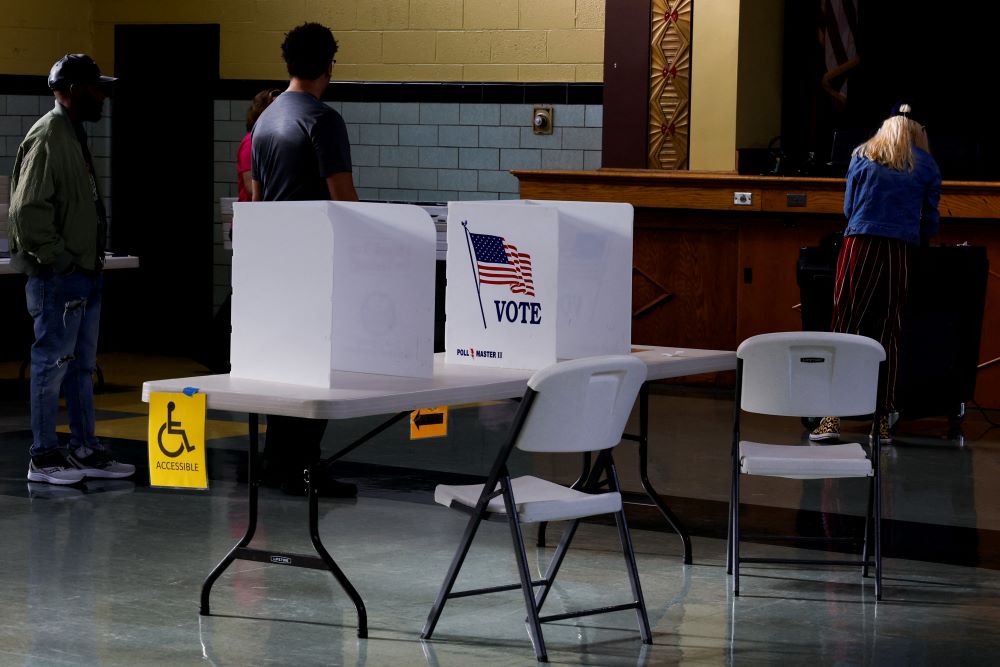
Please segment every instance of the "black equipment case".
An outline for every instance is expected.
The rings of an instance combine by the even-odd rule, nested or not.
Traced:
[[[988,273],[988,260],[985,246],[937,246],[920,248],[911,270],[908,300],[904,315],[899,384],[897,394],[901,417],[909,419],[943,415],[949,417],[950,437],[959,437],[966,403],[974,398]],[[818,247],[801,247],[797,270],[797,281],[800,289],[803,330],[829,331],[832,316],[833,284],[841,234],[823,237]]]

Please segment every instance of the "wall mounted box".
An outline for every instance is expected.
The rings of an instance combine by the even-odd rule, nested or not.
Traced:
[[[231,372],[232,376],[329,388],[333,370],[417,377],[432,377],[436,238],[433,220],[419,207],[406,205],[320,201],[235,203],[234,214]]]

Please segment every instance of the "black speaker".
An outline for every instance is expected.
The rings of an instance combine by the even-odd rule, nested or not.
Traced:
[[[904,415],[909,418],[944,414],[950,417],[960,417],[964,411],[964,404],[974,398],[988,275],[988,260],[985,246],[944,246],[921,248],[911,272],[911,281],[907,306],[904,314],[900,374],[897,395]]]
[[[904,313],[899,380],[897,386],[897,399],[902,417],[948,416],[954,431],[962,419],[965,403],[974,398],[989,266],[985,246],[940,246],[919,248],[911,267],[908,300]],[[802,330],[828,331],[831,323],[834,279],[841,234],[825,236],[819,246],[801,248],[797,268],[797,281],[800,288]]]

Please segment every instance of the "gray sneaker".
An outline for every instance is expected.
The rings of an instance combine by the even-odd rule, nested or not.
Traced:
[[[117,479],[129,477],[134,474],[135,468],[132,464],[120,463],[111,458],[107,452],[82,447],[68,455],[68,460],[75,468],[79,472],[88,478],[96,478]]]
[[[57,448],[32,457],[31,458],[27,475],[27,479],[32,482],[43,482],[51,484],[68,485],[77,484],[83,481],[85,475],[73,465],[62,451]]]

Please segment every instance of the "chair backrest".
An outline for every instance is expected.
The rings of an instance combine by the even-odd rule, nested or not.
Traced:
[[[850,334],[823,332],[785,332],[759,335],[747,339],[737,348],[737,357],[742,363],[740,405],[743,410],[761,414],[790,416],[861,415],[874,413],[876,406],[879,365],[886,357],[882,345],[871,338]]]
[[[528,384],[537,394],[516,442],[517,447],[526,451],[549,452],[577,452],[601,450],[618,445],[639,390],[646,378],[647,370],[644,362],[628,354],[591,357],[555,363],[538,371],[529,379]]]

